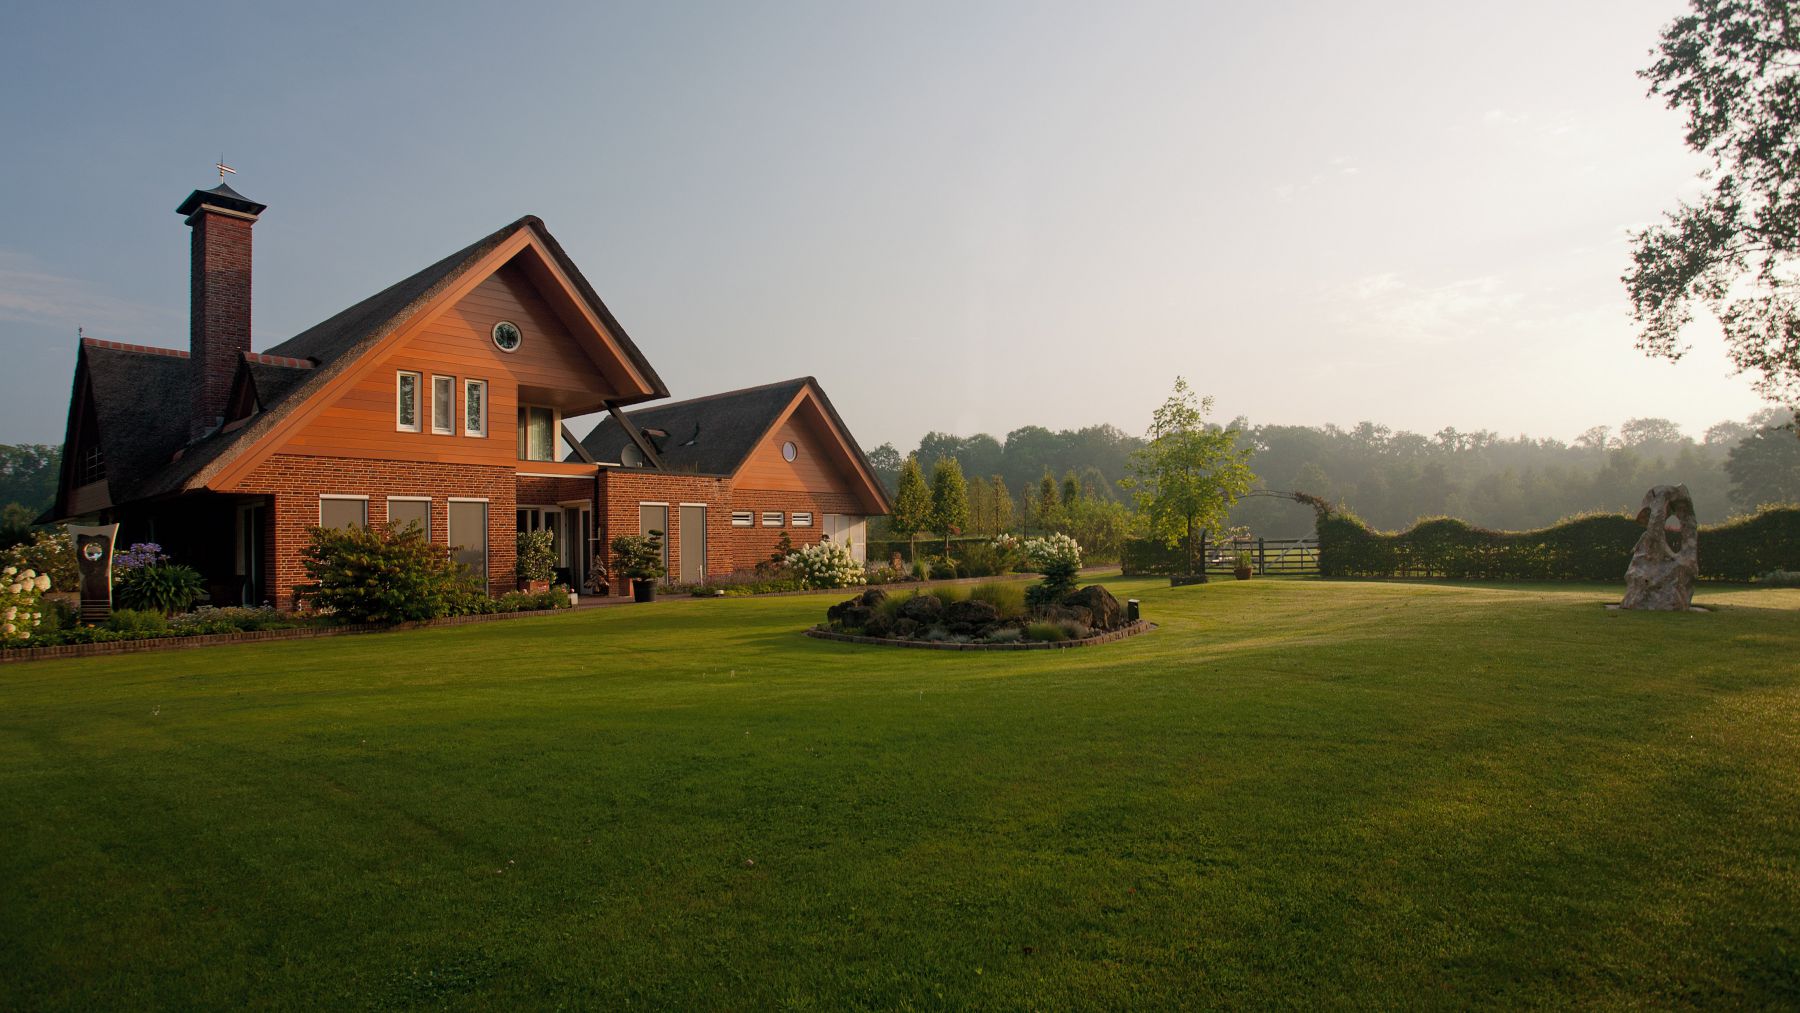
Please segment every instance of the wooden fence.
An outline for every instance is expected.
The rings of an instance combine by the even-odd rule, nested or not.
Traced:
[[[1248,552],[1254,573],[1258,575],[1317,575],[1319,571],[1319,541],[1315,538],[1281,539],[1247,538],[1214,543],[1202,541],[1202,552],[1205,571],[1209,574],[1229,574],[1233,572],[1239,555]]]

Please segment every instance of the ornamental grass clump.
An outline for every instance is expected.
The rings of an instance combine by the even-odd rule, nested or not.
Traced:
[[[0,573],[0,646],[24,646],[29,642],[34,632],[41,624],[43,616],[41,595],[53,586],[50,577],[33,569],[8,566]]]
[[[803,588],[838,588],[860,585],[866,582],[864,567],[853,558],[847,547],[831,542],[823,542],[805,546],[788,554],[784,559],[788,570],[798,578]]]

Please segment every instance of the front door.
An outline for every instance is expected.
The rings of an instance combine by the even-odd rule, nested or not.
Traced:
[[[683,505],[679,508],[680,536],[679,571],[680,581],[685,584],[696,584],[704,582],[706,574],[706,522],[707,510],[706,506]]]
[[[263,572],[265,506],[251,503],[237,508],[237,533],[236,572],[240,579],[240,604],[251,607],[260,606],[266,599]]]

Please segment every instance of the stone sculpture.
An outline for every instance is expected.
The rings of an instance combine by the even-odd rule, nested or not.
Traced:
[[[1646,493],[1637,521],[1645,526],[1645,531],[1636,544],[1626,575],[1627,589],[1619,608],[1638,610],[1687,611],[1691,608],[1692,588],[1697,572],[1697,524],[1690,495],[1685,485],[1658,485]],[[1667,526],[1671,517],[1679,522],[1679,548],[1670,548]]]

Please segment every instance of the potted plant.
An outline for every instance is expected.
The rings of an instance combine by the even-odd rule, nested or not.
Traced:
[[[1253,572],[1252,555],[1247,551],[1241,551],[1236,555],[1233,572],[1237,580],[1247,580],[1251,578]]]
[[[654,601],[656,582],[666,572],[663,562],[663,531],[652,530],[644,535],[620,535],[613,539],[611,546],[615,556],[619,573],[631,582],[634,599],[639,602]]]
[[[520,531],[517,536],[516,568],[518,590],[533,593],[542,593],[548,591],[556,568],[556,555],[553,545],[551,531]]]

